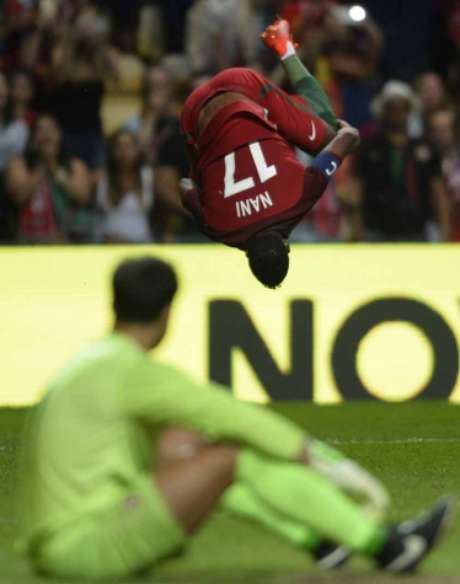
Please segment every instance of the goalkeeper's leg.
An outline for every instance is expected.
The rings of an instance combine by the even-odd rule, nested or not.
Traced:
[[[218,444],[197,446],[195,454],[192,447],[183,460],[168,461],[155,471],[155,482],[173,514],[186,533],[192,533],[203,521],[231,485],[244,485],[262,504],[255,513],[267,514],[262,522],[271,523],[279,518],[283,526],[276,527],[279,533],[289,527],[289,539],[293,539],[293,529],[300,525],[305,531],[300,537],[319,535],[320,537],[340,543],[352,550],[374,557],[380,567],[389,571],[402,572],[413,570],[435,544],[446,523],[451,507],[448,501],[442,501],[420,520],[414,520],[389,528],[342,492],[338,485],[349,492],[364,496],[377,508],[386,504],[386,494],[377,481],[357,465],[336,451],[318,442],[312,441],[307,447],[310,464],[281,461],[246,448],[240,449]]]
[[[191,533],[207,515],[232,481],[238,485],[244,485],[246,496],[241,497],[241,491],[229,492],[227,498],[227,507],[242,515],[250,515],[295,543],[313,548],[324,538],[344,544],[351,549],[370,553],[379,546],[385,537],[386,531],[379,522],[364,511],[327,478],[321,477],[320,472],[331,472],[346,461],[337,451],[331,449],[324,452],[315,444],[309,447],[312,463],[321,467],[319,472],[300,463],[289,463],[266,457],[250,449],[240,449],[236,455],[225,447],[208,445],[194,434],[187,435],[180,430],[172,430],[160,443],[159,450],[161,463],[155,474],[157,483],[175,515],[187,532]],[[247,500],[248,489],[258,502]],[[205,498],[200,496],[201,490],[208,492]],[[235,456],[235,468],[231,469],[233,456]],[[334,471],[342,476],[342,471]]]
[[[322,538],[313,530],[309,527],[286,517],[264,503],[248,485],[237,481],[230,487],[226,491],[220,502],[220,507],[231,514],[256,522],[295,546],[300,550],[311,554],[318,567],[329,570],[338,568],[345,564],[351,556],[351,552],[346,548],[332,541]]]
[[[265,505],[290,522],[299,524],[310,529],[320,537],[340,543],[355,551],[372,555],[382,547],[387,537],[387,531],[379,521],[366,512],[330,481],[308,466],[297,463],[284,462],[272,459],[250,450],[240,450],[235,474],[236,480],[248,486]]]

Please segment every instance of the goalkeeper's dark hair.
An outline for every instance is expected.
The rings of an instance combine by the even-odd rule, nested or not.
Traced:
[[[164,308],[171,304],[178,287],[178,282],[174,269],[167,263],[156,258],[146,256],[137,258],[124,260],[116,269],[113,275],[113,307],[117,321],[147,324],[157,320]]]
[[[279,287],[289,271],[289,248],[285,243],[282,237],[279,233],[272,231],[268,231],[256,235],[249,240],[247,245],[246,252],[249,262],[250,269],[256,278],[265,286],[273,289]]]

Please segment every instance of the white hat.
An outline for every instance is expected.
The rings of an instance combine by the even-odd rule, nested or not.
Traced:
[[[381,91],[371,102],[371,110],[375,117],[379,118],[381,115],[386,104],[391,100],[395,98],[401,98],[405,99],[409,102],[411,109],[416,110],[420,109],[420,103],[418,98],[411,88],[411,86],[401,81],[395,80],[391,80],[386,83]]]

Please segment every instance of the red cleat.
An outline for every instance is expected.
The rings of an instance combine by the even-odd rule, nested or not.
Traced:
[[[283,19],[277,19],[274,23],[267,27],[265,31],[261,34],[261,38],[264,44],[270,49],[274,51],[277,55],[281,57],[285,55],[288,49],[288,44],[290,41],[295,48],[299,45],[293,41],[288,21]]]

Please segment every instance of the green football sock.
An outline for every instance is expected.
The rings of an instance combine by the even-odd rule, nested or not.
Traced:
[[[338,122],[329,99],[327,95],[321,86],[315,78],[304,65],[296,54],[294,54],[281,60],[284,70],[297,95],[305,99],[312,107],[316,115],[321,118],[335,130],[338,126]]]
[[[257,522],[298,547],[312,550],[318,546],[320,542],[320,538],[308,527],[281,514],[261,500],[248,485],[237,482],[228,489],[221,500],[221,506],[227,511],[231,513]]]
[[[285,462],[266,457],[250,449],[244,449],[239,453],[236,475],[236,479],[249,486],[266,505],[293,522],[307,526],[323,537],[344,545],[356,551],[372,554],[378,551],[384,543],[387,532],[378,522],[367,514],[355,503],[330,482],[307,466],[300,463]]]

